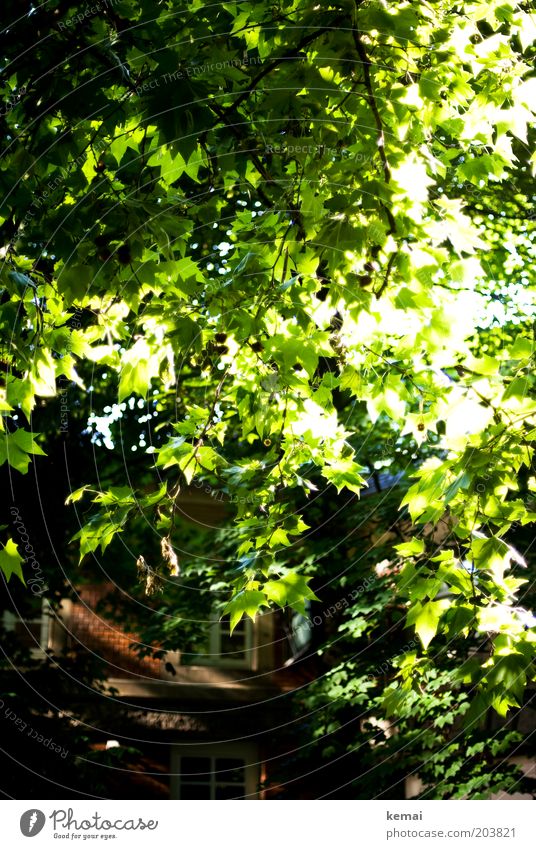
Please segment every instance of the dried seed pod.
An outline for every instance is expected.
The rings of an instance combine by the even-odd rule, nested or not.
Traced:
[[[166,565],[169,569],[170,574],[172,577],[176,577],[180,575],[180,565],[176,554],[172,546],[169,536],[167,536],[162,538],[161,543],[161,550],[163,559]]]
[[[149,572],[149,568],[144,558],[141,554],[136,561],[138,579],[141,581],[145,580],[148,570]]]
[[[163,582],[159,575],[155,571],[144,559],[143,555],[140,555],[136,562],[138,577],[141,583],[145,583],[145,593],[147,596],[151,596],[163,590]]]

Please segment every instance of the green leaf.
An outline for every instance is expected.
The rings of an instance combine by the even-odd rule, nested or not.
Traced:
[[[503,401],[513,397],[518,397],[523,399],[526,397],[530,397],[533,384],[532,380],[527,377],[521,376],[519,377],[515,377],[509,384],[503,395]]]
[[[12,433],[4,434],[0,432],[0,465],[7,461],[12,467],[23,474],[27,472],[31,459],[31,455],[44,455],[45,453],[34,440],[34,436],[38,435],[20,428]]]
[[[489,684],[494,687],[499,687],[503,690],[510,691],[516,699],[521,697],[527,680],[527,673],[529,666],[526,659],[523,654],[513,652],[509,654],[495,656],[493,665],[490,671],[488,671],[486,677]]]
[[[58,288],[60,293],[65,296],[68,305],[76,301],[80,301],[89,293],[94,274],[94,269],[89,266],[75,265],[64,268],[58,277]]]
[[[430,601],[422,605],[411,623],[408,617],[408,624],[414,624],[416,632],[420,639],[424,649],[426,649],[436,634],[440,618],[445,606],[443,602],[439,601]]]
[[[53,358],[52,351],[45,348],[36,350],[30,373],[30,378],[35,394],[44,397],[53,397],[56,393],[56,360]]]
[[[125,364],[121,372],[119,384],[118,398],[119,404],[131,395],[138,395],[145,398],[150,384],[151,376],[151,371],[148,359],[141,359],[134,363],[129,363]]]
[[[122,532],[123,527],[130,513],[136,506],[135,502],[118,506],[116,509],[111,509],[103,513],[94,514],[84,526],[72,537],[72,541],[79,540],[80,548],[79,563],[87,554],[95,552],[99,546],[102,554],[112,541],[115,535]]]
[[[341,458],[340,460],[332,461],[323,468],[324,477],[336,487],[338,492],[345,488],[359,495],[361,491],[368,484],[360,473],[366,470],[350,459]]]
[[[509,350],[509,354],[512,359],[526,359],[532,356],[534,349],[534,345],[531,340],[519,334],[516,338],[513,346]]]
[[[305,602],[308,600],[319,600],[307,583],[312,579],[296,573],[289,573],[288,575],[280,577],[279,579],[266,582],[263,587],[264,592],[269,600],[274,602],[282,608],[288,605],[303,615],[306,615],[306,607]]]
[[[90,485],[84,485],[76,490],[72,491],[66,499],[65,504],[67,505],[80,501],[86,491],[90,490]]]
[[[395,548],[402,557],[416,556],[424,553],[425,547],[424,540],[413,537],[410,542],[401,543],[396,545]]]
[[[229,614],[230,618],[231,633],[244,615],[248,616],[254,621],[256,615],[261,607],[267,606],[265,594],[257,590],[246,589],[241,591],[231,599],[224,609],[223,614]]]
[[[18,286],[24,289],[28,286],[34,289],[36,288],[32,280],[25,274],[18,272],[12,271],[8,273],[8,278],[14,283]]]
[[[23,584],[25,584],[22,568],[23,559],[18,552],[18,547],[10,537],[6,544],[0,552],[0,568],[8,582],[12,575],[16,575]]]
[[[473,540],[471,547],[473,554],[475,566],[477,569],[490,572],[496,581],[501,582],[505,571],[508,567],[510,562],[510,547],[505,541],[494,536],[489,538]]]

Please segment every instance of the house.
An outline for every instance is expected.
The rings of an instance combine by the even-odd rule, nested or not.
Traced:
[[[142,752],[141,762],[152,777],[145,783],[139,774],[130,790],[133,796],[143,787],[143,798],[206,799],[253,799],[267,797],[262,789],[270,762],[277,754],[274,744],[274,730],[288,720],[288,703],[285,697],[311,677],[309,658],[289,664],[296,646],[285,635],[279,614],[270,612],[257,617],[255,623],[243,620],[230,637],[228,623],[216,620],[207,624],[207,651],[184,658],[180,651],[166,654],[165,658],[141,657],[135,652],[136,635],[120,630],[97,612],[98,603],[110,588],[105,584],[82,586],[75,602],[63,602],[60,616],[53,613],[47,602],[43,602],[42,616],[27,623],[31,630],[25,637],[32,643],[34,656],[49,650],[56,654],[78,648],[98,655],[106,664],[106,693],[88,690],[86,707],[105,717],[106,734],[102,736],[101,746],[107,748],[133,745]]]
[[[54,613],[46,601],[22,622],[14,613],[4,613],[4,628],[18,633],[31,648],[35,659],[51,651],[57,656],[75,650],[98,657],[105,664],[106,690],[87,686],[80,702],[72,705],[72,714],[94,717],[93,748],[104,752],[133,746],[139,752],[129,768],[118,770],[116,790],[107,791],[112,798],[229,799],[267,799],[285,795],[285,788],[278,785],[278,766],[292,748],[291,696],[314,679],[323,670],[316,653],[314,623],[317,619],[271,611],[260,614],[254,623],[244,618],[230,636],[227,622],[215,616],[206,623],[206,644],[195,654],[188,654],[179,648],[161,657],[137,651],[140,637],[103,616],[100,604],[113,587],[111,583],[81,583],[71,599],[63,600],[59,614]],[[215,525],[225,517],[225,504],[193,486],[182,495],[180,507],[185,521]],[[381,474],[371,478],[368,493],[376,494],[397,485],[399,479]],[[416,777],[407,780],[406,797],[414,795],[418,786]],[[520,722],[535,726],[533,711],[526,711]],[[373,515],[369,530],[374,540],[375,526]],[[535,768],[532,762],[525,766],[529,771]],[[383,542],[381,534],[374,544]]]
[[[206,644],[195,656],[178,650],[158,658],[135,651],[140,639],[99,613],[100,603],[115,588],[111,581],[92,583],[82,583],[74,590],[73,598],[63,600],[59,612],[54,612],[46,600],[22,621],[15,613],[4,613],[4,627],[21,637],[36,658],[77,651],[94,655],[105,663],[106,692],[88,687],[83,704],[73,711],[102,717],[94,724],[107,728],[96,745],[105,750],[121,746],[135,746],[140,753],[138,771],[124,775],[121,798],[226,799],[248,799],[267,798],[264,786],[272,763],[277,757],[273,731],[288,721],[288,694],[314,676],[314,662],[305,651],[310,642],[311,629],[305,618],[295,614],[293,619],[272,611],[259,615],[254,622],[244,618],[230,635],[228,622],[215,616],[206,624]],[[215,524],[225,516],[225,506],[193,486],[180,500],[184,520],[202,524]]]

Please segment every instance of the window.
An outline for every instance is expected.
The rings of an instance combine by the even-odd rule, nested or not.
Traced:
[[[50,609],[47,600],[41,600],[32,613],[22,617],[10,611],[3,611],[2,623],[5,630],[14,634],[19,644],[30,649],[32,656],[36,657],[42,657],[47,649],[51,647],[51,627],[52,619],[49,613]]]
[[[214,617],[207,630],[207,636],[204,650],[194,653],[178,653],[181,665],[201,665],[256,669],[256,653],[254,645],[254,630],[252,621],[244,618],[239,622],[231,635],[229,618],[225,617],[220,621]]]
[[[211,655],[216,658],[219,665],[235,666],[252,668],[254,666],[253,659],[253,623],[245,617],[239,622],[231,635],[229,617],[224,617],[221,621],[215,622],[210,626],[209,646]]]
[[[175,747],[172,752],[172,764],[171,797],[184,800],[221,800],[257,798],[258,769],[255,747],[227,745],[220,746],[198,745]]]
[[[182,757],[180,763],[181,768],[180,777],[180,799],[234,799],[243,797],[246,793],[245,780],[245,761],[241,758],[193,757]]]
[[[69,621],[72,605],[71,600],[63,600],[59,608],[53,609],[46,599],[30,598],[24,610],[16,614],[10,611],[4,611],[1,617],[2,625],[5,630],[14,634],[19,644],[28,647],[32,656],[37,659],[43,658],[46,651],[60,652],[66,647],[68,634],[66,623]]]
[[[310,603],[306,601],[306,616],[292,610],[290,618],[287,616],[284,627],[287,636],[290,653],[290,657],[286,660],[284,665],[287,666],[293,663],[299,658],[304,656],[310,648],[312,640],[312,624],[310,616]]]
[[[302,653],[310,646],[312,636],[312,628],[310,618],[294,611],[290,621],[290,630],[288,635],[293,657]]]

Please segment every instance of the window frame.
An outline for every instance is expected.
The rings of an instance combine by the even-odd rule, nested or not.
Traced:
[[[216,613],[209,619],[207,639],[207,654],[186,653],[179,650],[175,652],[168,652],[166,659],[180,666],[196,666],[237,669],[257,671],[257,654],[256,635],[254,623],[249,619],[243,619],[244,635],[244,658],[237,658],[231,653],[222,656],[222,638],[224,634],[223,629],[228,627],[228,623],[220,621]]]
[[[44,597],[41,601],[41,611],[40,615],[31,617],[22,617],[9,610],[3,611],[2,618],[2,624],[4,629],[8,632],[15,632],[17,624],[27,625],[38,624],[40,628],[39,640],[29,646],[30,656],[35,659],[41,659],[45,656],[48,649],[52,648],[52,616],[49,614],[52,609],[48,601]],[[30,635],[34,638],[32,632],[28,629]]]
[[[222,639],[224,632],[229,626],[228,622],[222,622],[216,619],[210,624],[209,641],[209,645],[210,659],[217,658],[216,665],[222,667],[230,667],[256,670],[256,652],[254,642],[254,628],[253,623],[249,618],[244,618],[240,624],[244,627],[244,658],[235,658],[232,653],[222,654]],[[211,661],[208,665],[213,665]]]
[[[170,799],[181,800],[181,758],[209,758],[211,767],[209,782],[199,782],[200,786],[210,785],[210,799],[204,801],[216,801],[215,792],[218,783],[215,777],[215,768],[216,760],[221,758],[230,759],[241,759],[244,763],[244,796],[236,800],[226,800],[230,801],[245,801],[259,799],[260,764],[258,760],[258,751],[256,745],[241,743],[209,743],[199,744],[193,743],[189,745],[183,744],[176,744],[171,746],[170,764]],[[195,779],[183,783],[196,784]],[[225,780],[219,784],[226,784]]]

